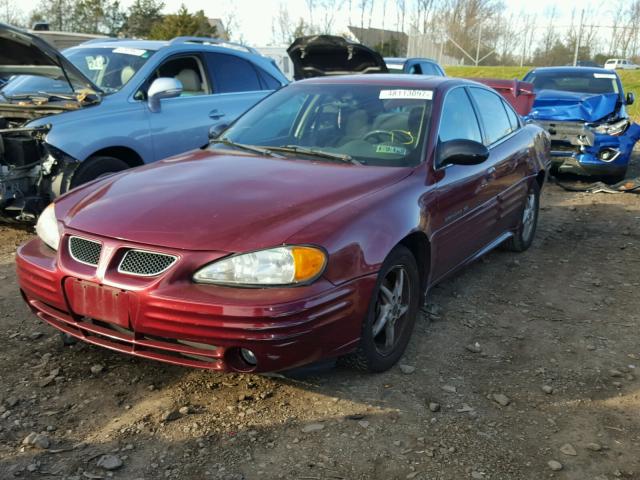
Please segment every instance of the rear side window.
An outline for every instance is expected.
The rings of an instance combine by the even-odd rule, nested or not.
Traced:
[[[484,128],[485,136],[485,145],[491,145],[512,132],[513,130],[511,122],[504,107],[502,98],[497,94],[485,89],[473,87],[469,89],[472,96],[477,105],[479,114]]]
[[[520,123],[517,115],[511,106],[509,105],[503,99],[503,105],[507,113],[513,131],[520,127]]]
[[[276,90],[282,86],[280,82],[279,82],[269,74],[260,68],[255,68],[257,70],[263,85],[265,89],[270,90]]]
[[[440,76],[441,74],[440,72],[434,64],[427,62],[422,62],[421,65],[422,69],[422,73],[425,75],[431,75]]]
[[[258,76],[256,71],[252,64],[245,60],[236,56],[232,55],[216,53],[207,53],[207,62],[209,71],[214,84],[214,93],[223,93],[253,91],[262,90]]]
[[[452,140],[464,139],[471,140],[481,143],[482,141],[481,134],[477,119],[468,95],[463,88],[455,88],[446,95],[442,111],[439,130],[439,141],[444,142]]]

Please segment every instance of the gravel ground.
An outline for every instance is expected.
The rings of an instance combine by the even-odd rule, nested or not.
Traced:
[[[190,370],[132,358],[83,344],[63,348],[56,333],[31,315],[22,304],[15,281],[13,258],[15,247],[32,235],[26,230],[0,226],[0,457],[0,478],[121,479],[440,479],[640,479],[640,273],[640,196],[631,194],[575,194],[550,184],[544,192],[537,240],[526,254],[493,252],[433,290],[427,313],[418,321],[411,344],[400,365],[385,374],[369,375],[326,365],[282,376],[226,375]]]

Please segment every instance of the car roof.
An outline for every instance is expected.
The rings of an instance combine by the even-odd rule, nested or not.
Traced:
[[[437,61],[433,59],[424,57],[384,57],[384,61],[390,63],[403,63],[409,60],[415,60],[426,61],[434,63],[437,63]]]
[[[169,45],[170,41],[148,40],[118,39],[107,39],[91,40],[71,48],[115,48],[113,47],[133,48],[156,51]]]
[[[365,85],[378,85],[387,87],[431,89],[435,89],[462,84],[468,85],[483,86],[482,84],[468,80],[458,78],[434,76],[399,74],[391,74],[383,73],[381,74],[337,75],[333,76],[316,77],[298,81],[294,84],[342,84]]]
[[[538,72],[546,72],[569,73],[575,72],[586,73],[604,73],[611,74],[613,71],[600,67],[582,67],[565,66],[561,67],[539,67],[531,70],[529,73]]]

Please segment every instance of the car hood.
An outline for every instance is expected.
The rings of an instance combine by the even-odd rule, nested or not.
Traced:
[[[320,76],[368,73],[387,73],[388,70],[383,58],[379,53],[361,44],[349,41],[341,37],[326,35],[318,35],[297,38],[288,48],[287,52],[294,66],[294,76],[295,80]]]
[[[576,121],[595,122],[601,120],[614,112],[619,107],[620,97],[617,93],[603,94],[596,94],[569,92],[553,90],[541,90],[537,92],[533,107],[529,115],[530,118],[538,120]]]
[[[99,180],[71,192],[57,200],[56,213],[67,227],[92,234],[144,244],[191,250],[211,250],[229,252],[249,251],[281,244],[302,228],[358,198],[401,180],[412,172],[411,168],[376,167],[304,160],[268,158],[219,150],[193,152]]]
[[[14,75],[30,75],[43,76],[58,79],[65,79],[72,84],[73,90],[84,89],[89,89],[95,92],[100,92],[99,88],[89,79],[59,51],[42,39],[27,32],[5,24],[0,23],[0,77],[7,78]]]

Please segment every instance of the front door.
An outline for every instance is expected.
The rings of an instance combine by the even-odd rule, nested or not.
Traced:
[[[436,171],[437,207],[438,214],[433,218],[433,228],[432,245],[434,257],[432,279],[436,281],[471,257],[489,242],[495,231],[497,214],[496,199],[492,193],[495,177],[493,168],[489,160],[477,165],[446,165],[436,157],[434,167]],[[448,92],[443,103],[438,139],[439,143],[459,139],[465,139],[483,143],[483,137],[477,117],[466,89],[462,87],[456,87]]]

